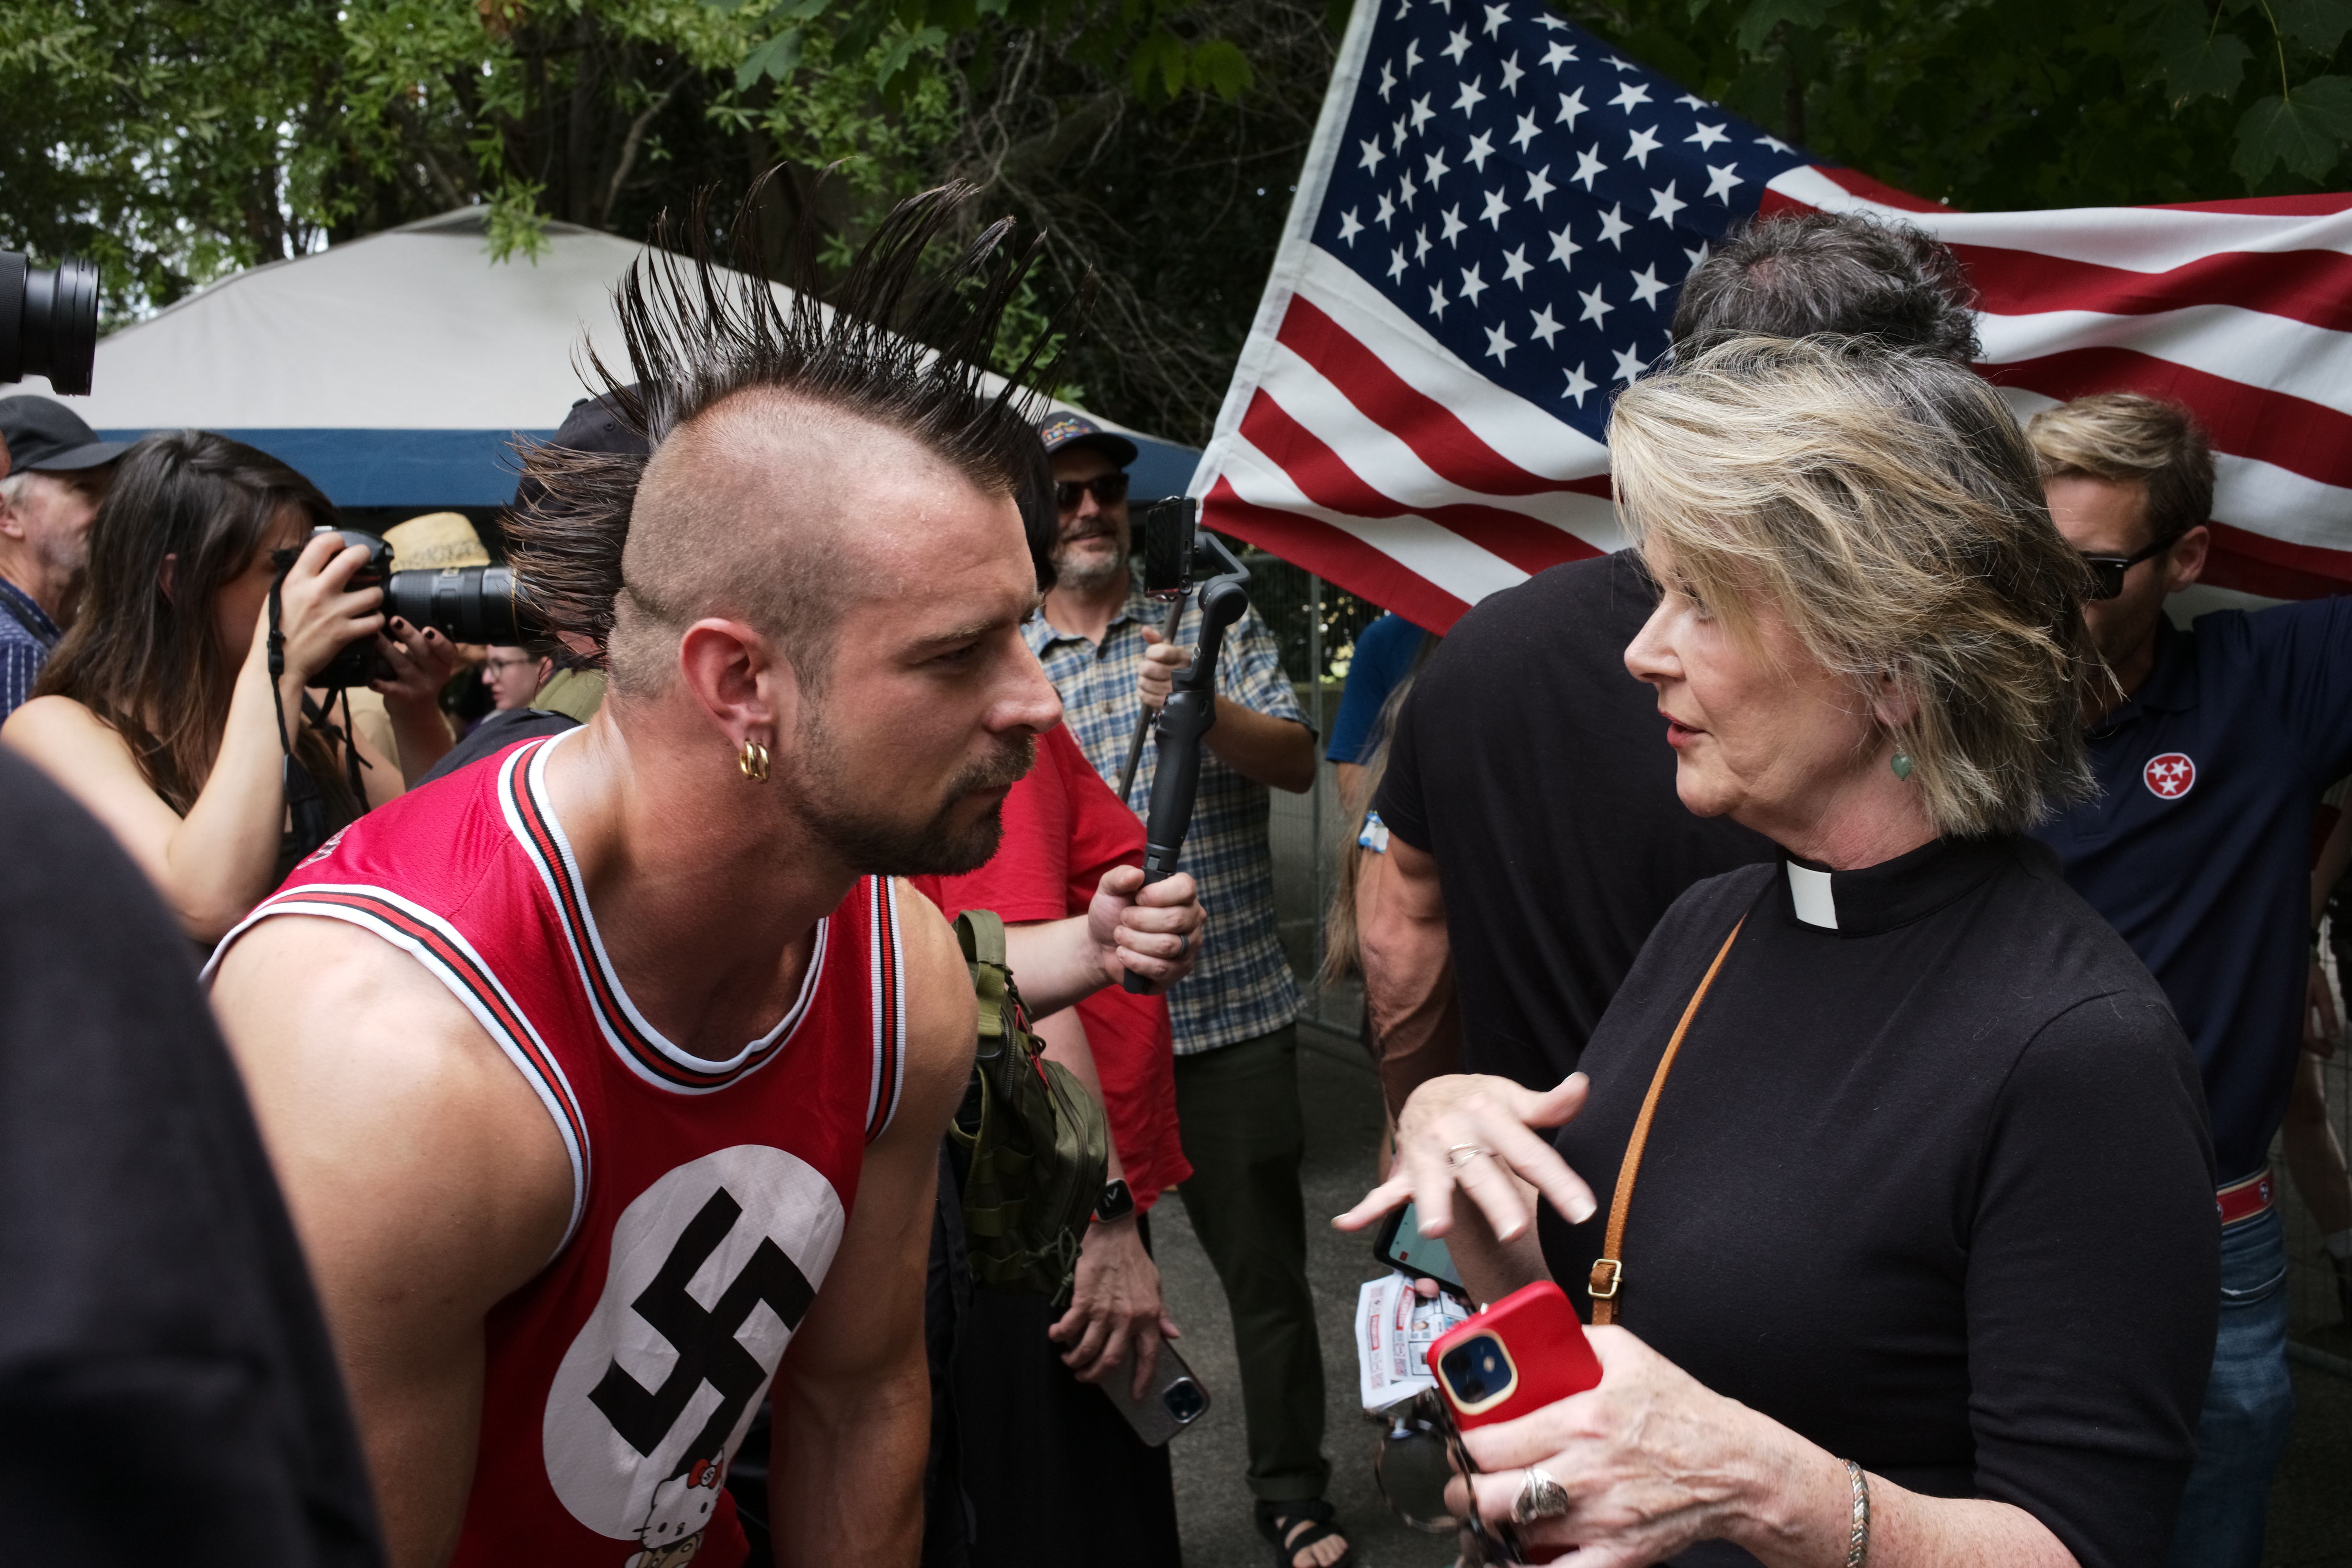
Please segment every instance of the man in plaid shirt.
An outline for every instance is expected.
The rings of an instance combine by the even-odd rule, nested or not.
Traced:
[[[1293,1550],[1295,1568],[1322,1568],[1346,1553],[1322,1498],[1330,1469],[1321,1452],[1324,1394],[1321,1355],[1306,1267],[1304,1202],[1299,1180],[1304,1138],[1296,1063],[1297,993],[1277,935],[1267,836],[1268,786],[1304,794],[1316,781],[1315,735],[1280,665],[1272,634],[1254,609],[1227,633],[1218,671],[1215,722],[1206,736],[1197,800],[1182,855],[1210,916],[1196,969],[1171,993],[1181,1144],[1194,1173],[1180,1188],[1189,1215],[1224,1286],[1234,1320],[1260,1530]],[[1190,604],[1173,644],[1160,642],[1165,611],[1130,581],[1126,466],[1138,453],[1132,443],[1077,416],[1060,415],[1040,428],[1057,484],[1061,527],[1056,584],[1026,635],[1065,703],[1065,721],[1095,768],[1115,789],[1141,704],[1157,710],[1190,658],[1201,617]],[[1127,804],[1141,816],[1149,804],[1155,758],[1148,746]]]

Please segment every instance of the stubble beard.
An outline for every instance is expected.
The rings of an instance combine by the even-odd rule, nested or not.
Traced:
[[[927,819],[911,825],[874,815],[841,764],[841,749],[824,722],[822,706],[812,708],[802,726],[786,784],[797,794],[798,812],[820,841],[861,874],[904,877],[964,874],[985,865],[996,852],[1003,837],[1002,800],[992,804],[978,820],[960,825],[953,820],[957,810],[974,793],[1008,789],[1026,774],[1034,760],[1035,739],[1025,733],[1003,740],[995,754],[961,769],[945,786],[940,805]]]

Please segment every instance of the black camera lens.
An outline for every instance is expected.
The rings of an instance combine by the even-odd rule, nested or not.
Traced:
[[[1516,1375],[1499,1341],[1490,1334],[1481,1334],[1454,1348],[1441,1358],[1441,1372],[1461,1405],[1475,1405],[1508,1390]]]
[[[520,641],[511,572],[505,566],[492,565],[394,572],[384,579],[384,613],[419,627],[436,627],[457,643],[514,645]]]
[[[23,254],[0,250],[0,384],[18,382],[29,375],[46,375],[57,394],[85,395],[90,391],[98,330],[98,271],[90,262],[70,258],[55,268],[34,268]]]
[[[1162,1395],[1163,1405],[1172,1418],[1181,1425],[1188,1424],[1199,1417],[1206,1408],[1206,1398],[1195,1382],[1187,1377],[1179,1379],[1168,1386]]]

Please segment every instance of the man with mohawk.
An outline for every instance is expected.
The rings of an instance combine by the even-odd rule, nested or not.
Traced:
[[[898,207],[828,301],[782,309],[755,274],[663,257],[639,263],[617,300],[631,362],[606,394],[652,445],[642,460],[538,448],[526,460],[551,503],[513,525],[517,574],[552,632],[604,654],[610,695],[587,727],[525,743],[364,819],[308,863],[215,955],[213,984],[335,1331],[396,1563],[737,1568],[749,1552],[721,1480],[772,1382],[772,1519],[779,1564],[915,1562],[929,1406],[922,1337],[923,1283],[940,1139],[969,1075],[975,1007],[957,943],[936,910],[893,878],[974,868],[995,848],[1001,804],[1061,709],[1019,630],[1037,600],[1022,519],[1050,489],[1022,395],[986,395],[978,378],[1021,261],[997,256],[1003,225],[938,275],[919,262],[969,193],[942,190]]]

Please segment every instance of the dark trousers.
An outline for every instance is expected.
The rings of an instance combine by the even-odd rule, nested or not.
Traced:
[[[1175,1079],[1183,1151],[1194,1173],[1179,1189],[1192,1225],[1223,1286],[1232,1317],[1245,1412],[1251,1490],[1262,1500],[1286,1501],[1322,1496],[1331,1468],[1322,1454],[1325,1389],[1321,1352],[1307,1268],[1304,1202],[1301,1184],[1305,1131],[1297,1077],[1296,1028],[1287,1026],[1271,1034],[1175,1059]]]
[[[1059,1315],[1042,1296],[982,1288],[972,1290],[956,1351],[954,1402],[960,1434],[961,1484],[972,1511],[971,1568],[1181,1568],[1171,1458],[1165,1447],[1146,1447],[1102,1389],[1077,1381],[1045,1332]]]

